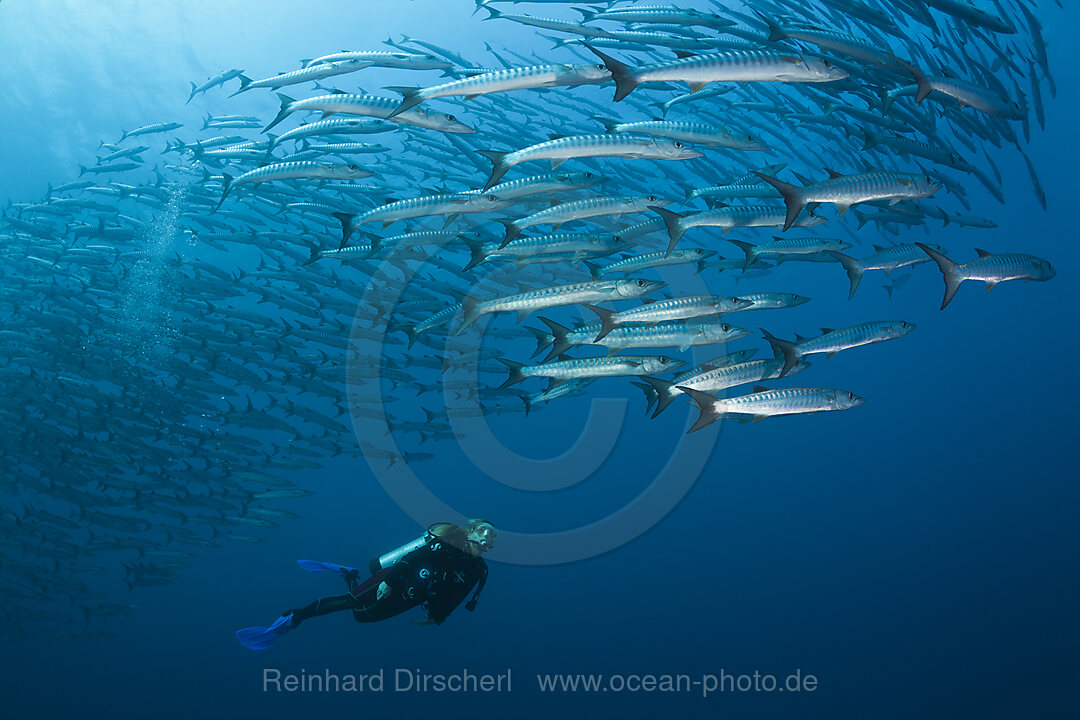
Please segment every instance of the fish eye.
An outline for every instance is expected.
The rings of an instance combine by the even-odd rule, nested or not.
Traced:
[[[594,174],[590,172],[587,172],[583,174],[585,178],[592,178],[596,176]]]
[[[669,360],[666,356],[659,356],[659,360],[662,364],[666,364]]]
[[[651,202],[655,201],[657,200],[656,196],[655,196],[649,195],[651,196],[647,196],[646,199]]]
[[[457,120],[455,116],[450,114],[446,115],[446,120],[450,122],[456,122]]]
[[[677,148],[682,148],[683,146],[683,144],[681,142],[677,141],[674,143],[674,147]]]
[[[728,332],[731,331],[731,327],[728,323],[725,323],[721,324],[721,327],[724,332]]]
[[[639,287],[643,287],[645,285],[645,281],[640,279],[636,282]]]
[[[602,64],[599,64],[595,65],[596,68],[602,70],[606,70],[606,66],[605,66]]]
[[[854,393],[849,391],[847,394],[849,400],[853,400],[854,398]]]

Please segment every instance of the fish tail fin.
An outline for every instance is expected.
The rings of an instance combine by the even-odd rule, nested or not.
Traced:
[[[197,86],[195,82],[191,82],[191,92],[187,101],[185,105],[190,103],[190,102],[195,96],[197,90]]]
[[[230,192],[232,187],[233,177],[228,174],[229,173],[222,173],[223,181],[223,189],[222,196],[214,211],[216,213],[223,203]]]
[[[544,317],[539,318],[551,330],[552,338],[552,347],[544,361],[547,362],[556,357],[562,354],[572,346],[567,337],[572,330],[556,322]]]
[[[79,164],[80,172],[80,177],[84,175],[84,174],[89,171],[87,167],[81,164]]]
[[[682,224],[683,215],[679,213],[657,206],[650,206],[649,208],[660,215],[663,220],[669,235],[669,243],[665,255],[670,255],[676,244],[685,232],[685,229]]]
[[[570,8],[582,15],[581,23],[586,23],[592,21],[598,13],[595,11],[587,8],[577,7]]]
[[[420,331],[415,324],[402,325],[400,329],[404,331],[408,338],[408,348],[411,349],[420,335]]]
[[[935,261],[943,275],[945,286],[945,292],[941,307],[942,310],[951,302],[962,280],[957,272],[958,264],[934,249],[922,243],[916,242],[916,245]]]
[[[233,93],[228,97],[232,97],[248,90],[252,80],[244,74],[241,74],[237,76],[240,82],[240,87]]]
[[[601,327],[593,342],[598,342],[609,334],[613,330],[618,326],[612,319],[614,311],[594,305],[584,303],[584,307],[590,310],[597,315],[601,323]]]
[[[685,393],[695,402],[700,412],[699,416],[688,432],[694,432],[716,421],[722,414],[716,410],[716,398],[708,394],[695,389],[683,386],[678,386],[678,389]]]
[[[480,315],[478,306],[480,301],[470,296],[464,296],[461,301],[463,315],[462,322],[455,334],[460,334],[468,327],[476,321]]]
[[[478,0],[477,1],[478,8],[481,7],[489,13],[488,17],[482,19],[487,20],[499,18],[503,16],[502,12],[492,7],[485,2]]]
[[[867,130],[863,132],[864,138],[864,143],[863,150],[868,150],[876,146],[879,143],[877,135],[870,131]]]
[[[656,418],[660,413],[670,405],[676,394],[670,391],[674,387],[674,383],[662,379],[649,376],[640,376],[639,379],[647,383],[650,387],[651,392],[655,397],[657,405],[655,410],[652,414],[652,418]]]
[[[605,127],[605,132],[608,134],[615,134],[615,127],[620,124],[619,121],[595,115],[590,117]]]
[[[594,263],[584,259],[583,263],[588,270],[592,279],[594,280],[598,280],[602,278],[601,267]]]
[[[296,100],[282,93],[277,93],[280,103],[279,111],[276,117],[264,128],[262,132],[267,132],[286,118],[291,113],[290,106]]]
[[[500,385],[498,389],[504,389],[519,382],[523,381],[525,377],[522,371],[526,364],[513,361],[503,358],[496,358],[507,367],[509,374],[507,379]]]
[[[471,253],[471,260],[464,266],[463,270],[470,270],[478,265],[483,263],[488,257],[488,253],[484,248],[481,242],[470,239],[466,241]]]
[[[491,150],[477,150],[478,153],[493,163],[493,168],[490,176],[482,191],[485,192],[497,183],[505,174],[509,168],[504,161],[505,156],[510,153]]]
[[[322,257],[322,252],[320,248],[316,246],[312,246],[310,249],[310,257],[303,263],[304,267],[313,263]]]
[[[784,365],[778,377],[781,378],[785,377],[798,361],[798,356],[794,342],[785,340],[778,339],[766,330],[762,328],[763,338],[767,340],[773,348],[775,353],[782,356],[784,360]]]
[[[911,64],[903,63],[913,76],[917,85],[917,89],[915,97],[916,104],[920,104],[929,96],[933,89],[926,75],[921,72],[918,68]]]
[[[793,224],[806,203],[799,188],[776,178],[754,170],[753,174],[774,187],[783,197],[787,211],[783,231],[788,230]]]
[[[747,271],[753,263],[755,259],[755,250],[756,246],[750,243],[744,241],[736,240],[729,238],[723,238],[740,248],[743,252],[745,256],[745,261],[743,267],[743,272]]]
[[[514,220],[503,218],[497,218],[496,221],[504,225],[506,230],[505,235],[499,246],[500,249],[504,247],[520,234],[521,230]]]
[[[553,334],[544,331],[531,326],[522,326],[524,329],[533,334],[537,344],[536,350],[530,356],[530,358],[536,357],[548,347],[553,344],[554,338]]]
[[[421,103],[424,99],[421,94],[421,88],[409,86],[387,86],[383,88],[402,95],[402,101],[385,119],[390,119],[409,109]]]
[[[769,35],[767,39],[768,42],[776,42],[784,40],[788,38],[781,26],[776,23],[773,19],[759,12],[755,11],[755,14],[768,25]]]
[[[520,397],[523,403],[524,407],[524,415],[526,418],[534,407],[534,403],[530,395],[526,394],[522,394],[518,397]]]
[[[354,227],[355,215],[346,213],[333,213],[333,216],[341,223],[342,231],[342,237],[339,250],[345,247],[353,231]]]
[[[583,43],[587,48],[601,59],[611,75],[616,84],[614,102],[620,101],[636,88],[640,82],[634,74],[630,67],[599,51],[587,43]]]
[[[850,280],[849,300],[852,299],[859,285],[863,275],[864,269],[855,258],[840,252],[831,250],[826,252],[840,263],[844,268]]]

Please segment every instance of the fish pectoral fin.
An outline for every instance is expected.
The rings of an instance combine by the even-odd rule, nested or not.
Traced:
[[[837,351],[833,351],[826,354],[827,359],[828,358],[831,358],[835,356],[837,353]]]
[[[708,82],[690,82],[688,83],[691,94],[692,93],[698,92],[709,84]]]
[[[850,205],[837,203],[836,206],[838,212],[838,216],[842,217],[847,211],[850,207]]]
[[[679,352],[685,352],[692,346],[692,342],[687,342],[683,344],[682,344],[678,347]]]
[[[765,415],[756,415],[754,416],[748,416],[741,419],[740,422],[741,424],[756,423],[761,421],[769,417]]]
[[[988,281],[986,284],[986,292],[988,293],[994,287],[998,284],[998,281]]]
[[[559,167],[564,161],[565,163],[566,158],[552,158],[551,161],[551,168],[553,171]]]

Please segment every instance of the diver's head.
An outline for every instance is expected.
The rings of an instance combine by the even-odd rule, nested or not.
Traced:
[[[467,536],[465,544],[466,551],[479,555],[492,549],[498,533],[494,526],[488,521],[481,519],[472,519],[467,526]]]

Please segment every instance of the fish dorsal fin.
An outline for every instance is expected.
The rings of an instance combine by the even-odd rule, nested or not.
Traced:
[[[797,333],[795,333],[795,337],[797,342],[802,342],[808,339],[808,338]]]
[[[993,254],[981,248],[974,248],[979,257],[982,258],[992,255]]]
[[[823,334],[827,334],[830,333],[835,332],[835,329],[833,328],[822,327],[821,330]]]
[[[878,245],[874,244],[873,247],[877,252],[881,252],[887,249],[883,246]]]
[[[833,179],[843,177],[842,173],[840,173],[834,170],[829,168],[825,168],[825,169],[829,176],[829,179]]]
[[[752,393],[756,394],[757,393],[767,392],[772,389],[764,386],[756,385],[752,387]]]
[[[399,201],[398,200],[398,199],[391,197],[387,197],[384,204],[391,204]]]
[[[330,94],[335,95],[346,95],[350,93],[340,89],[334,88],[335,89],[331,89]],[[363,94],[362,92],[359,94]]]
[[[688,82],[690,93],[696,93],[703,89],[708,83],[706,82]]]
[[[643,304],[650,304],[656,302],[656,300],[652,298],[641,298],[642,305]]]
[[[686,51],[676,50],[674,52],[678,59],[684,59],[689,58],[696,57],[696,53]]]
[[[553,141],[562,139],[567,136],[560,134],[551,134],[548,136],[549,140]]]

